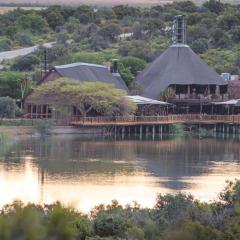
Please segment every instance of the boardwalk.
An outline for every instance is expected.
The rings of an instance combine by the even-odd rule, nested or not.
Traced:
[[[150,125],[158,125],[183,123],[190,124],[216,124],[220,123],[227,124],[233,124],[240,125],[240,115],[203,115],[197,114],[195,115],[179,115],[157,116],[153,116],[147,117],[149,116],[139,117],[135,116],[127,117],[86,117],[88,118],[75,117],[72,119],[71,124],[73,126],[127,126]]]

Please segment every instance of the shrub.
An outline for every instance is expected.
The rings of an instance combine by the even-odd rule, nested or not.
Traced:
[[[15,116],[15,112],[16,106],[15,102],[12,98],[8,97],[0,97],[0,119],[7,118],[13,118]]]
[[[21,57],[18,57],[15,61],[13,65],[11,66],[11,70],[16,71],[33,71],[35,66],[40,64],[40,59],[36,56],[32,54]]]
[[[3,37],[4,38],[0,38],[0,51],[6,51],[11,50],[12,42],[10,39]]]
[[[17,41],[19,45],[25,47],[32,46],[34,45],[31,34],[24,32],[18,32],[15,36],[15,40]]]
[[[126,222],[123,217],[120,216],[115,214],[116,215],[111,215],[103,213],[99,213],[97,217],[94,222],[94,229],[97,235],[101,236],[102,237],[114,236],[117,237],[124,237],[125,234],[127,229],[127,225]]]

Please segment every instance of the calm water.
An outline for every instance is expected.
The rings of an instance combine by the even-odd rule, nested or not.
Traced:
[[[60,135],[42,139],[26,137],[6,147],[0,147],[0,207],[17,199],[27,202],[44,203],[50,203],[58,200],[66,204],[71,205],[86,212],[96,205],[102,203],[110,203],[112,199],[116,199],[122,204],[131,203],[134,199],[144,206],[153,207],[157,193],[174,193],[181,191],[192,193],[197,198],[203,200],[214,200],[223,188],[226,180],[240,177],[240,141],[234,140],[189,138],[191,137],[154,141],[120,140],[84,140],[79,136]]]

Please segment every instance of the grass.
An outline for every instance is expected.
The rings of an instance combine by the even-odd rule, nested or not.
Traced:
[[[33,126],[37,125],[42,122],[42,120],[34,119],[35,120],[29,119],[9,119],[5,120],[5,119],[0,122],[0,126]]]

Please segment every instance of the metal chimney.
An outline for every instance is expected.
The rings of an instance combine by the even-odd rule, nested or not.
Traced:
[[[185,20],[183,15],[177,15],[179,16],[175,16],[173,23],[173,44],[186,44],[186,31]]]
[[[113,74],[117,74],[118,72],[118,61],[120,60],[116,59],[113,59],[112,62],[111,67],[111,71]]]

